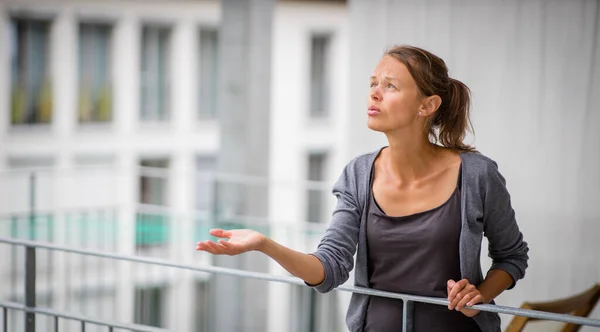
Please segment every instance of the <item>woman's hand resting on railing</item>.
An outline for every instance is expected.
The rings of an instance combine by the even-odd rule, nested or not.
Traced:
[[[210,235],[220,238],[216,243],[210,240],[197,242],[196,250],[200,250],[208,252],[212,254],[235,255],[241,254],[250,251],[261,250],[267,239],[263,234],[249,229],[223,230],[221,229],[214,229],[210,230]],[[228,239],[227,241],[222,239]]]
[[[451,279],[447,281],[448,302],[449,300],[448,310],[456,310],[461,312],[468,317],[472,317],[478,314],[479,310],[463,308],[466,306],[471,306],[477,304],[484,303],[484,298],[480,291],[466,279],[463,279],[457,282]]]

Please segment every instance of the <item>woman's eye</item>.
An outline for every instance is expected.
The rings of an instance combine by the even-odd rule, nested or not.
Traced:
[[[370,82],[370,87],[372,88],[376,86],[376,83],[372,82],[371,84]]]
[[[396,88],[393,84],[389,83],[391,84],[388,84],[388,88],[392,88],[395,89]]]

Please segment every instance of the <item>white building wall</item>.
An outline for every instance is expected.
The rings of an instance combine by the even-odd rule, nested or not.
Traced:
[[[519,225],[530,248],[530,266],[525,277],[513,290],[502,293],[497,302],[503,305],[518,306],[524,301],[544,301],[573,295],[589,288],[600,279],[600,261],[596,254],[600,249],[596,234],[600,233],[598,220],[600,191],[600,136],[595,127],[599,120],[600,61],[598,21],[599,2],[581,1],[460,1],[405,1],[357,0],[350,3],[351,45],[350,110],[353,114],[347,137],[353,155],[372,150],[386,144],[385,136],[369,131],[366,125],[365,101],[368,91],[367,78],[386,48],[394,44],[411,44],[430,50],[445,60],[452,76],[466,83],[471,89],[473,96],[472,118],[476,136],[470,139],[480,151],[498,162],[500,171],[506,178]],[[484,269],[490,265],[485,242],[481,255]],[[513,317],[505,316],[502,323],[506,323]]]
[[[52,123],[48,125],[10,126],[10,103],[0,103],[0,138],[0,166],[5,169],[9,160],[48,158],[57,170],[40,172],[38,176],[37,208],[55,212],[55,242],[80,246],[65,229],[68,225],[68,210],[114,207],[119,225],[115,250],[123,254],[135,255],[135,220],[139,191],[139,163],[141,158],[169,157],[168,211],[180,217],[172,235],[174,243],[168,250],[168,257],[178,262],[190,264],[210,264],[210,255],[192,251],[195,241],[191,213],[193,209],[195,157],[217,155],[219,147],[219,128],[216,121],[199,121],[197,117],[198,65],[197,60],[198,34],[200,26],[218,26],[221,6],[217,1],[140,3],[135,1],[6,1],[0,1],[0,40],[5,46],[10,13],[19,12],[52,17],[50,69],[52,73],[54,102]],[[269,199],[269,215],[275,226],[286,225],[281,230],[274,228],[274,237],[299,250],[310,251],[315,248],[304,236],[294,237],[306,217],[306,189],[293,183],[306,178],[309,152],[326,151],[328,155],[326,181],[331,183],[339,174],[344,163],[339,152],[343,147],[342,127],[346,120],[347,57],[344,53],[347,45],[346,10],[344,5],[279,2],[276,9],[273,32],[272,107],[271,180],[287,183],[273,186]],[[87,20],[112,23],[111,46],[111,68],[113,88],[113,121],[106,124],[79,124],[77,118],[78,78],[78,24]],[[143,123],[139,121],[141,24],[146,22],[166,24],[171,27],[171,120],[164,123]],[[311,121],[308,116],[310,68],[310,32],[327,32],[332,34],[330,52],[331,102],[328,117],[322,121]],[[165,308],[168,327],[181,331],[191,331],[194,325],[193,294],[196,281],[203,280],[207,276],[181,272],[166,275],[170,283]],[[54,255],[52,286],[54,290],[53,309],[85,310],[71,298],[74,285],[89,287],[106,283],[106,279],[97,281],[84,273],[70,273],[79,269],[66,255]],[[134,314],[134,289],[136,284],[157,282],[157,277],[145,278],[144,271],[127,262],[116,262],[114,275],[131,277],[113,279],[113,301],[120,304],[111,317],[119,321],[131,321]],[[16,179],[14,173],[5,173],[0,182],[7,185],[0,192],[0,211],[28,211],[27,172]],[[281,292],[280,284],[272,283],[270,287],[270,331],[289,330],[289,304],[292,299],[288,288]],[[0,100],[10,100],[10,69],[8,49],[3,47],[0,56],[0,96]],[[98,163],[105,165],[95,170],[80,167]],[[328,196],[331,203],[324,213],[327,220],[334,200]],[[273,266],[273,272],[283,274],[282,270]]]
[[[308,5],[304,3],[280,2],[276,8],[273,30],[273,54],[271,108],[271,145],[270,178],[273,183],[298,181],[307,177],[308,156],[310,152],[327,152],[328,158],[325,182],[332,183],[339,175],[344,163],[339,152],[346,146],[342,139],[342,127],[347,117],[347,58],[347,15],[345,6],[338,4],[324,4]],[[299,185],[291,186],[273,185],[269,193],[269,206],[273,237],[280,242],[302,252],[310,252],[316,250],[316,243],[309,243],[306,228],[300,225],[305,224],[307,207],[307,189]],[[329,60],[327,66],[330,88],[328,115],[324,118],[316,119],[310,117],[310,81],[311,37],[313,33],[327,33],[331,35]],[[294,314],[290,300],[293,286],[273,282],[269,295],[269,331],[288,331]],[[322,222],[328,224],[334,202],[330,190],[326,190],[328,200]],[[271,270],[278,275],[290,275],[275,262],[271,262]]]
[[[594,16],[599,6],[595,2],[575,1],[548,4],[544,1],[466,4],[460,9],[448,1],[434,6],[418,1],[359,0],[346,5],[278,1],[273,24],[272,70],[271,117],[269,217],[274,238],[300,251],[311,252],[317,243],[305,235],[306,189],[292,182],[306,178],[308,153],[325,151],[329,154],[325,182],[332,185],[349,159],[385,144],[385,136],[367,131],[365,110],[370,72],[385,48],[395,43],[411,43],[431,50],[445,59],[453,75],[471,87],[474,95],[473,119],[477,135],[476,145],[482,152],[497,160],[508,182],[519,221],[531,248],[531,269],[516,289],[500,296],[500,304],[518,305],[525,300],[542,300],[573,294],[599,279],[597,252],[598,179],[598,133],[592,129],[600,114],[594,111],[598,100],[599,64]],[[183,215],[193,210],[195,157],[216,155],[219,150],[219,127],[215,121],[199,121],[196,116],[198,83],[196,54],[199,26],[218,26],[221,14],[219,1],[87,1],[1,0],[0,5],[0,45],[7,45],[9,14],[18,10],[52,17],[51,66],[54,91],[53,121],[50,126],[13,126],[9,125],[10,69],[8,47],[0,47],[0,102],[0,132],[0,169],[8,169],[10,161],[45,158],[60,170],[40,173],[36,201],[37,209],[58,210],[87,207],[116,206],[119,220],[119,252],[135,255],[135,215],[139,192],[139,159],[158,156],[169,158],[169,211]],[[114,94],[113,123],[100,125],[77,123],[77,23],[91,19],[112,21],[112,67]],[[172,76],[171,121],[164,123],[139,123],[141,22],[159,22],[171,26]],[[329,117],[319,120],[309,119],[310,39],[311,32],[331,32],[329,73],[331,88]],[[273,282],[270,287],[269,331],[288,331],[291,314],[291,287]],[[15,176],[0,176],[0,212],[28,209],[27,174]],[[184,244],[169,248],[170,257],[184,263],[209,264],[211,256],[195,252],[184,241],[194,244],[191,219],[183,217],[178,233]],[[116,285],[119,307],[117,320],[128,321],[133,317],[134,279],[120,278]],[[115,170],[111,181],[106,174],[96,174],[92,180],[70,169],[95,158],[111,160]],[[70,263],[56,256],[56,305],[66,304],[68,273],[59,267]],[[198,274],[175,274],[176,287],[169,290],[173,302],[190,293]],[[177,330],[188,330],[194,315],[181,304],[167,314],[167,322],[178,321]],[[131,263],[118,263],[117,274],[134,276]],[[326,224],[335,201],[331,194],[322,219]],[[67,226],[60,213],[56,217],[57,229]],[[340,318],[345,312],[347,297],[342,296]],[[273,263],[271,273],[288,274]],[[55,241],[67,240],[64,233],[57,230]]]

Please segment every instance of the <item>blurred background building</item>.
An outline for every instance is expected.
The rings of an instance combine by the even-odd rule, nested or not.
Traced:
[[[497,162],[508,183],[518,220],[531,249],[529,274],[514,289],[499,296],[498,303],[515,306],[526,300],[544,300],[574,294],[600,280],[600,221],[600,130],[600,3],[596,0],[545,1],[363,0],[335,1],[209,0],[0,0],[0,236],[40,240],[74,247],[159,258],[190,265],[214,265],[287,275],[285,271],[259,254],[218,258],[194,251],[196,241],[207,238],[211,227],[253,227],[298,251],[314,251],[336,202],[329,190],[345,164],[355,156],[386,144],[384,136],[367,131],[365,110],[370,72],[386,48],[394,44],[413,44],[430,50],[447,61],[452,76],[466,83],[473,92],[472,120],[477,134],[468,141]],[[38,305],[99,318],[164,327],[174,331],[345,331],[344,316],[349,296],[335,292],[322,296],[305,287],[199,274],[67,254],[38,255]],[[0,254],[7,259],[0,272],[0,299],[23,301],[23,251],[2,245]],[[482,254],[484,268],[490,265],[485,245]],[[48,325],[40,321],[38,331],[49,331]]]

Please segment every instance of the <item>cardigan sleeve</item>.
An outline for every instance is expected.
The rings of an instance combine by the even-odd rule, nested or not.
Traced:
[[[511,204],[511,198],[506,186],[505,178],[501,175],[495,162],[488,163],[485,185],[484,198],[484,234],[488,239],[489,247],[488,245],[489,256],[492,260],[492,265],[490,270],[499,269],[506,271],[513,278],[513,284],[508,288],[510,289],[514,287],[517,281],[525,276],[525,271],[528,266],[528,244],[524,241],[523,236],[517,224],[514,211]]]
[[[356,251],[358,240],[361,214],[357,200],[357,196],[356,173],[354,169],[354,165],[352,162],[347,165],[336,183],[334,184],[332,192],[337,197],[337,203],[333,213],[331,222],[313,255],[319,259],[323,265],[325,270],[325,279],[320,285],[308,285],[323,293],[328,292],[347,281],[354,266],[354,255]]]

